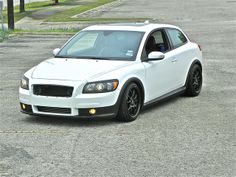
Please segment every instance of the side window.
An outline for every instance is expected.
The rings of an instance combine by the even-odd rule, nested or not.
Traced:
[[[147,58],[148,54],[154,51],[156,51],[165,52],[169,50],[169,46],[167,41],[166,36],[163,30],[159,30],[154,32],[148,37],[144,50],[144,51],[142,55],[142,58]]]
[[[160,43],[164,43],[162,35],[162,32],[160,31],[155,32],[153,33],[153,37],[154,37],[157,44]]]
[[[182,32],[176,29],[167,29],[169,35],[172,42],[174,48],[176,48],[186,43],[187,41],[186,37],[184,36]]]

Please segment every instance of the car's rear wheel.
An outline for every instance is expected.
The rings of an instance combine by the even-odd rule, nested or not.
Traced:
[[[142,97],[140,89],[137,84],[133,83],[132,83],[130,84],[129,84],[124,93],[122,98],[120,107],[117,119],[120,120],[127,122],[133,121],[138,117],[142,104]]]
[[[186,95],[189,96],[198,96],[200,94],[202,86],[202,79],[203,81],[202,75],[202,71],[201,67],[197,64],[196,64],[192,66],[189,72],[188,78],[186,86],[187,86],[186,91]]]

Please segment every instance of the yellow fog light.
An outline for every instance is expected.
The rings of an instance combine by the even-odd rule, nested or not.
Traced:
[[[89,114],[93,115],[96,114],[96,109],[89,109]]]
[[[22,108],[25,109],[26,109],[26,105],[24,104],[22,104]]]

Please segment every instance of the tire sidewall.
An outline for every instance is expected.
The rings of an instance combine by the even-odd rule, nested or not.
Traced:
[[[203,80],[202,74],[202,70],[200,66],[197,64],[195,64],[191,67],[190,71],[187,84],[187,94],[190,96],[196,96],[200,94],[202,86]],[[199,90],[195,90],[193,87],[194,77],[193,79],[194,75],[194,72],[197,70],[201,71],[200,72],[201,79],[200,88]]]
[[[142,100],[141,97],[141,93],[140,89],[137,84],[133,83],[130,83],[125,90],[124,94],[123,94],[121,103],[119,112],[120,112],[118,116],[119,116],[119,120],[121,117],[121,120],[127,121],[127,122],[135,120],[138,116],[142,105],[141,100]],[[138,109],[136,115],[132,116],[128,113],[128,109],[127,104],[128,94],[131,88],[132,89],[135,88],[138,93],[138,98],[139,102]]]

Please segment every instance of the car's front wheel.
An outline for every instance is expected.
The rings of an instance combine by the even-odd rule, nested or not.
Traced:
[[[117,119],[120,120],[127,122],[133,121],[138,117],[142,104],[142,97],[140,89],[137,84],[133,83],[132,83],[130,84],[129,84],[124,93],[122,98],[120,107]]]
[[[202,79],[203,81],[202,75],[202,71],[201,67],[197,64],[196,64],[192,66],[189,72],[188,79],[186,85],[187,89],[186,87],[186,95],[189,96],[198,96],[201,90],[202,84]]]

